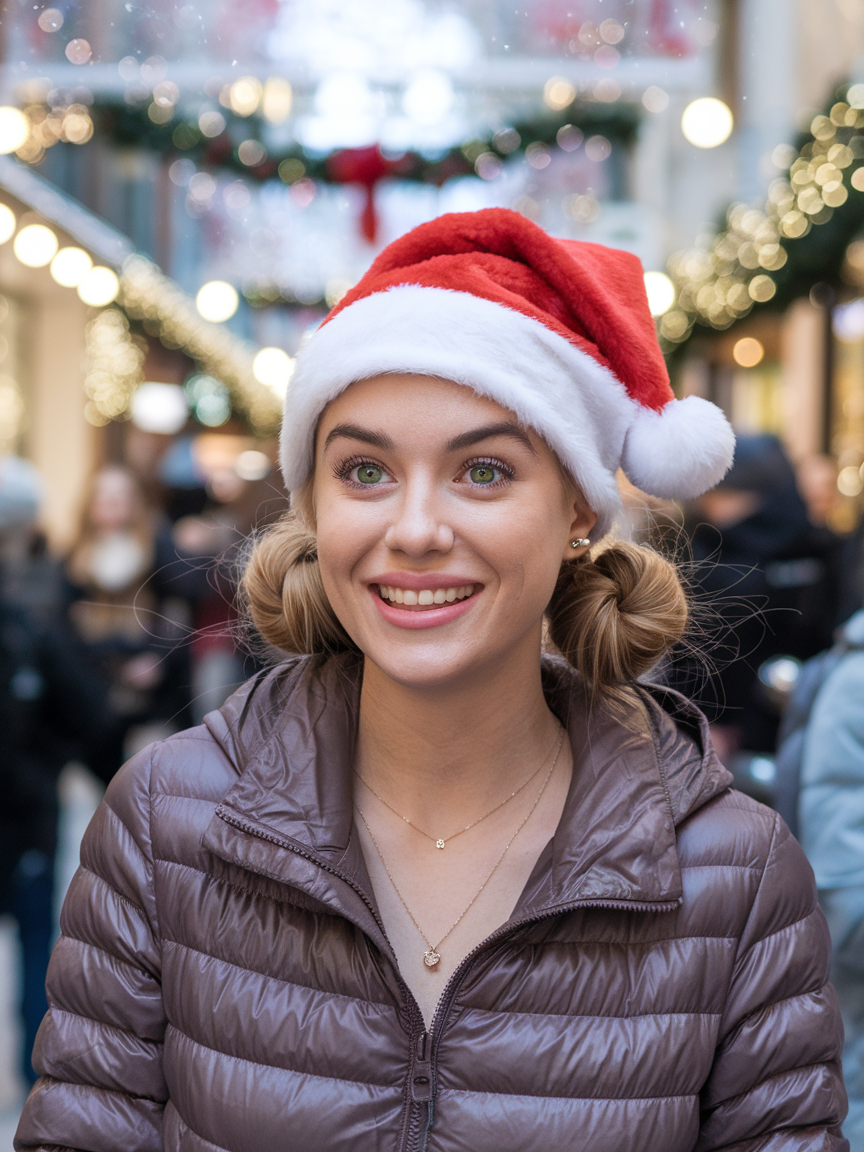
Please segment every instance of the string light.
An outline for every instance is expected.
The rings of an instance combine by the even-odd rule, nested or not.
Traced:
[[[120,276],[121,290],[119,301],[127,315],[145,323],[147,331],[160,338],[167,347],[181,348],[201,366],[204,373],[223,383],[229,391],[233,406],[245,415],[254,429],[261,434],[271,434],[278,429],[281,419],[281,401],[272,388],[257,380],[253,371],[254,351],[248,344],[220,325],[205,321],[199,313],[193,300],[146,258],[136,255],[126,259]]]
[[[696,99],[688,105],[682,116],[682,130],[687,140],[698,148],[708,149],[716,147],[724,143],[730,137],[734,124],[732,113],[728,106],[721,100],[711,97]]]
[[[52,278],[61,286],[73,288],[78,287],[93,265],[92,259],[87,252],[78,247],[64,247],[58,251],[51,262],[50,271]]]
[[[58,249],[58,241],[54,232],[45,225],[37,224],[30,224],[21,229],[16,236],[13,245],[14,252],[19,261],[23,264],[30,267],[41,267],[50,263]]]
[[[96,266],[87,272],[82,278],[77,287],[78,296],[85,304],[95,307],[103,307],[111,303],[116,299],[120,289],[119,279],[114,271],[104,266]]]
[[[754,305],[769,302],[778,292],[774,275],[787,264],[789,244],[807,235],[812,228],[828,222],[850,196],[864,191],[864,97],[864,85],[854,85],[847,91],[847,100],[835,102],[829,113],[815,116],[810,125],[810,139],[798,150],[784,144],[773,151],[777,161],[789,163],[788,172],[772,182],[762,205],[734,204],[727,212],[725,226],[704,245],[674,253],[667,265],[677,293],[673,306],[661,318],[658,331],[669,346],[686,341],[697,322],[722,331],[750,312]]]

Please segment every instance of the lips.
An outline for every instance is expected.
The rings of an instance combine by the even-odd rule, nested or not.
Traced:
[[[376,607],[385,620],[401,628],[417,629],[429,628],[448,623],[460,617],[473,606],[483,585],[457,576],[407,573],[387,573],[369,585]]]

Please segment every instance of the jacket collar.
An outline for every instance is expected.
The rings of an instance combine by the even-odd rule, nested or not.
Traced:
[[[674,827],[732,782],[712,750],[705,719],[678,694],[651,687],[638,687],[636,700],[622,712],[606,705],[588,709],[578,676],[560,661],[544,660],[544,686],[550,706],[567,728],[573,751],[573,781],[557,832],[541,856],[513,914],[513,919],[531,919],[578,902],[658,907],[680,902],[682,886]],[[205,845],[222,857],[296,886],[372,931],[380,928],[368,874],[353,824],[351,769],[361,673],[358,659],[340,656],[323,663],[310,657],[294,661],[252,681],[204,721],[239,773],[205,834]]]

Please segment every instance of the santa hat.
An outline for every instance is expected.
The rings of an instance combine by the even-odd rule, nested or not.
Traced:
[[[286,401],[281,443],[281,465],[288,490],[300,488],[312,474],[316,425],[325,406],[353,382],[384,373],[414,373],[452,380],[500,403],[545,439],[577,482],[599,520],[591,536],[598,539],[609,530],[621,506],[616,474],[620,467],[635,486],[652,495],[673,499],[696,497],[720,481],[732,462],[735,436],[721,410],[702,398],[675,399],[648,304],[640,260],[627,252],[590,243],[555,239],[517,212],[489,208],[478,212],[447,214],[416,228],[388,246],[300,351]]]

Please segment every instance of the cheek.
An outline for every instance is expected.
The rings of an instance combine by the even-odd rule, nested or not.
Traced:
[[[343,599],[355,567],[377,543],[381,536],[380,517],[371,506],[335,499],[324,499],[316,502],[316,532],[320,570],[325,589],[330,599]]]
[[[545,608],[558,576],[561,560],[561,535],[566,532],[567,524],[558,522],[560,515],[556,503],[541,498],[488,508],[489,514],[478,518],[476,523],[467,529],[467,535],[473,547],[497,573],[511,605],[527,608],[541,602],[540,612]]]

